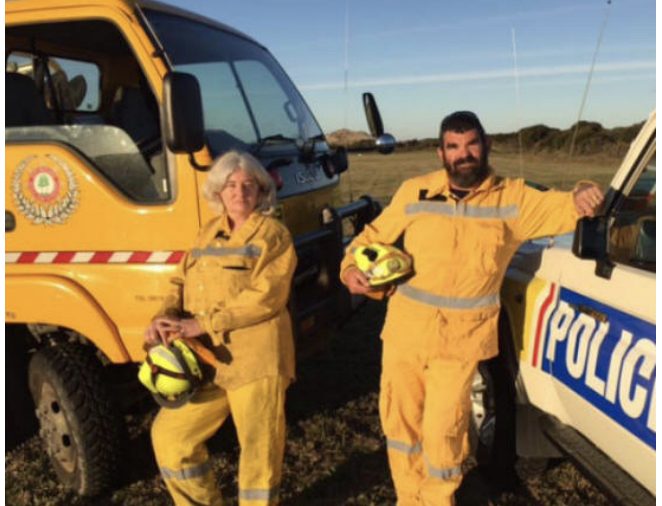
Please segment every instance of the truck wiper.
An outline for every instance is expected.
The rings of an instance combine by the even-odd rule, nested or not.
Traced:
[[[314,136],[307,138],[300,147],[300,156],[302,161],[307,162],[312,162],[315,158],[315,146],[317,142],[325,139],[325,135],[321,133]]]
[[[284,136],[281,134],[275,134],[264,137],[259,140],[251,151],[253,155],[260,153],[263,148],[268,145],[274,145],[294,143],[298,143],[299,139],[297,139],[290,137]]]

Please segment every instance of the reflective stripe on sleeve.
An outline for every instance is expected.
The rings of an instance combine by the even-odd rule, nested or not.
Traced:
[[[499,295],[498,293],[477,297],[468,298],[456,297],[448,297],[436,295],[414,287],[408,284],[404,284],[398,287],[397,291],[403,295],[413,300],[432,306],[441,308],[464,309],[470,309],[479,308],[497,305],[499,301]]]
[[[262,251],[260,247],[250,244],[239,247],[207,247],[203,249],[198,248],[194,248],[191,253],[193,258],[199,258],[202,256],[242,256],[250,258],[255,258],[259,257]]]
[[[428,472],[429,476],[439,479],[443,480],[447,480],[451,479],[455,477],[462,476],[462,471],[461,466],[456,466],[448,468],[439,468],[432,466],[426,457],[426,461],[428,468]]]
[[[200,465],[179,470],[174,470],[164,467],[160,467],[160,472],[165,479],[174,479],[185,480],[202,477],[210,471],[211,471],[211,463],[208,461]]]
[[[444,202],[434,201],[422,201],[409,204],[405,207],[405,213],[409,215],[421,213],[429,213],[450,216],[461,216],[469,218],[494,218],[509,219],[518,217],[519,211],[517,205],[499,206],[472,206],[461,203],[455,205]]]
[[[420,453],[422,448],[420,442],[413,445],[408,444],[397,440],[387,439],[387,448],[401,452],[410,455]]]
[[[277,498],[279,494],[279,487],[275,487],[271,489],[239,489],[239,499],[245,500],[262,501],[269,501],[273,500]]]

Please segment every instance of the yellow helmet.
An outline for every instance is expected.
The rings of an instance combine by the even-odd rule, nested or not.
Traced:
[[[354,252],[354,257],[358,267],[368,278],[370,285],[375,287],[390,283],[403,277],[409,275],[412,271],[412,262],[411,257],[399,249],[393,246],[374,243],[367,246],[358,247]]]
[[[146,359],[139,368],[138,377],[140,381],[152,394],[159,405],[170,408],[180,407],[190,399],[203,381],[203,372],[195,354],[183,340],[177,339],[167,346],[162,344],[156,345],[149,350]]]

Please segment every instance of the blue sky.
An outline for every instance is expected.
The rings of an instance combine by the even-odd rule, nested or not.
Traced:
[[[239,2],[165,0],[235,27],[268,47],[299,88],[326,133],[341,128],[367,130],[361,103],[361,92],[370,91],[377,97],[386,129],[400,139],[435,137],[441,117],[454,110],[469,109],[479,113],[488,132],[507,132],[538,123],[565,129],[576,121],[601,28],[607,19],[582,119],[601,122],[606,127],[626,125],[643,120],[656,105],[655,0],[592,0],[458,0],[243,0]]]

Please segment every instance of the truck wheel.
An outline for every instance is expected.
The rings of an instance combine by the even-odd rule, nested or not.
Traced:
[[[108,391],[103,382],[103,368],[91,349],[71,342],[38,350],[31,359],[28,370],[29,384],[40,425],[40,434],[57,475],[62,483],[81,495],[92,496],[98,494],[110,486],[118,471],[123,438],[119,417],[112,404]]]
[[[471,417],[470,439],[472,450],[478,464],[481,465],[488,462],[494,442],[494,436],[496,424],[496,418],[495,401],[492,381],[485,363],[480,363],[473,380],[471,395],[472,412]]]
[[[474,454],[480,469],[489,481],[493,492],[513,491],[520,483],[515,467],[516,459],[516,413],[514,385],[501,356],[480,363],[474,379],[471,397],[472,405],[472,425]]]

